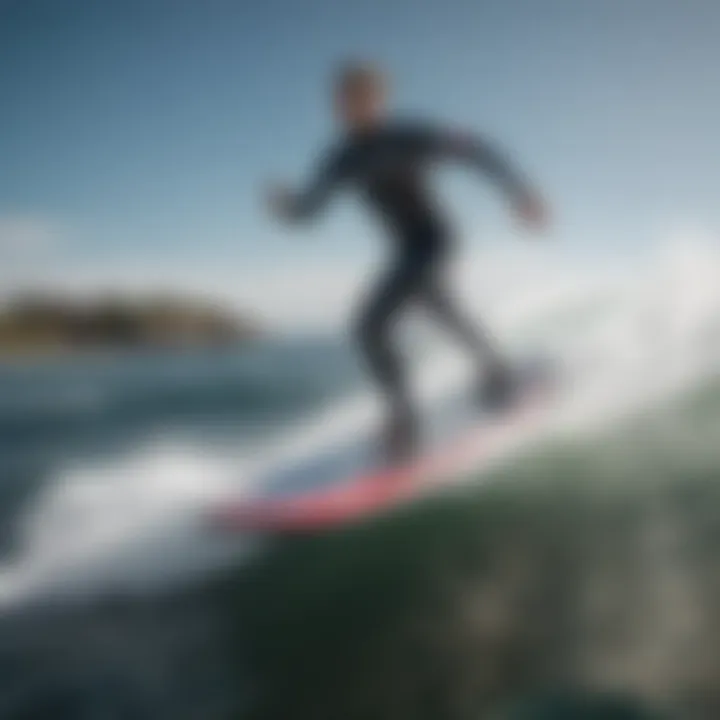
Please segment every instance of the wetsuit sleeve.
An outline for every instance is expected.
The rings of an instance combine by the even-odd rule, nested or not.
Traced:
[[[310,219],[322,211],[327,204],[333,194],[339,187],[345,179],[347,174],[347,163],[344,152],[334,151],[324,158],[320,163],[314,175],[305,188],[295,194],[289,214],[291,219],[301,221]]]
[[[484,173],[494,180],[513,201],[523,202],[533,195],[531,187],[520,171],[516,169],[503,152],[493,145],[477,136],[440,130],[427,131],[425,141],[430,150],[437,155],[467,163]]]

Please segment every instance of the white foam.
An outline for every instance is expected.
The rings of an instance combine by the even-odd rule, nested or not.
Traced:
[[[232,490],[240,492],[243,475],[242,464],[233,456],[217,457],[206,451],[179,446],[167,441],[156,440],[140,452],[121,462],[67,468],[43,489],[21,524],[20,536],[21,556],[0,574],[0,596],[8,601],[46,592],[65,595],[77,595],[96,588],[103,592],[109,589],[126,590],[145,588],[174,580],[190,568],[199,569],[197,561],[201,558],[207,563],[226,554],[227,543],[208,542],[196,510]]]

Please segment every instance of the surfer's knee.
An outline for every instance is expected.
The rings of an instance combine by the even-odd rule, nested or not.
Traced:
[[[363,315],[355,322],[353,333],[356,342],[365,354],[375,354],[378,352],[384,352],[390,345],[390,323],[388,313],[370,312]]]

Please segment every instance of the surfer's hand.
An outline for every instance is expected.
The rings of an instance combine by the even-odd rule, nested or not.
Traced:
[[[289,220],[293,218],[295,213],[296,199],[293,192],[282,186],[271,186],[266,193],[266,201],[268,209],[272,215],[283,220]]]
[[[549,222],[549,212],[545,203],[541,197],[537,195],[529,195],[516,202],[515,209],[518,218],[523,225],[528,229],[539,232],[547,229]]]

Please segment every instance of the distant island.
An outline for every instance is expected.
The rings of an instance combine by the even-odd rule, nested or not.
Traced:
[[[42,355],[78,351],[113,350],[143,350],[165,348],[195,348],[231,346],[251,341],[260,334],[257,324],[202,300],[174,296],[140,298],[104,297],[93,300],[41,295],[27,295],[13,299],[0,309],[0,356],[17,355]]]

